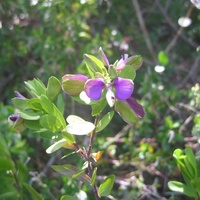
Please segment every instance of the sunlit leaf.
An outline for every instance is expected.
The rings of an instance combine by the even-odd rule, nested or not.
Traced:
[[[61,85],[60,81],[56,78],[57,77],[51,76],[48,81],[48,83],[46,93],[47,97],[48,97],[52,100],[54,100],[57,96],[61,90]]]
[[[55,132],[62,131],[64,127],[63,126],[62,121],[61,123],[60,119],[55,116],[51,115],[45,115],[41,117],[40,122],[41,126],[53,132]]]
[[[69,123],[66,128],[66,131],[71,134],[78,135],[87,135],[92,132],[95,128],[95,125],[93,123],[89,122],[86,121],[79,117],[75,115],[70,115],[69,117],[68,115],[67,122]]]
[[[42,106],[42,107],[48,114],[53,116],[57,118],[57,121],[60,121],[61,125],[62,123],[62,128],[63,130],[66,126],[66,123],[64,118],[62,114],[59,110],[45,95],[41,95],[40,98],[40,102]]]
[[[99,72],[101,73],[104,71],[101,69],[105,68],[103,63],[100,60],[93,56],[92,55],[84,54],[84,60],[88,69],[89,72],[92,77],[94,77],[95,72]]]
[[[41,116],[41,113],[37,112],[28,111],[24,110],[20,110],[19,113],[21,118],[25,119],[26,120],[39,120]]]
[[[112,112],[108,112],[98,123],[96,128],[96,132],[100,132],[102,130],[109,124],[112,119],[114,115],[114,111],[110,111]]]
[[[110,195],[111,191],[112,190],[115,179],[115,176],[113,175],[111,175],[107,177],[101,184],[98,191],[99,196],[106,196]]]
[[[107,102],[105,98],[103,98],[99,100],[96,104],[92,105],[92,116],[95,116],[101,113],[107,104]]]
[[[97,168],[96,166],[93,171],[91,183],[92,186],[94,186],[96,180]]]
[[[25,122],[24,122],[27,127],[28,128],[32,130],[34,130],[38,131],[44,128],[42,127],[39,120],[25,120]]]
[[[12,102],[15,108],[22,109],[28,108],[27,107],[27,101],[28,103],[29,99],[23,99],[15,97],[15,98],[12,99]]]
[[[186,185],[180,182],[176,181],[171,181],[167,183],[169,184],[168,185],[169,189],[173,191],[182,193],[191,197],[195,197],[193,198],[197,197],[197,195],[195,189],[191,187],[189,187]]]
[[[43,109],[41,105],[40,100],[37,98],[33,98],[29,100],[27,104],[31,109],[36,110],[43,110]]]
[[[25,82],[27,91],[34,97],[38,97],[42,95],[42,94],[46,94],[46,88],[42,81],[38,79],[35,79]]]
[[[49,155],[50,154],[58,150],[63,147],[63,146],[66,142],[67,140],[63,138],[63,139],[60,140],[56,142],[46,149],[46,151]]]
[[[126,64],[126,65],[130,65],[132,68],[136,70],[140,68],[143,62],[142,57],[143,56],[137,55],[136,55],[132,57],[133,58],[129,60]]]
[[[119,75],[119,77],[123,78],[128,79],[134,80],[136,75],[136,72],[134,68],[130,65],[126,65],[122,70]]]
[[[60,200],[80,200],[76,198],[68,195],[65,195],[61,197]]]
[[[121,101],[116,101],[115,104],[115,109],[119,114],[122,118],[122,119],[128,123],[133,124],[137,123],[139,120],[139,119],[135,113],[125,102]]]
[[[160,51],[158,55],[158,59],[160,64],[164,66],[165,66],[169,63],[169,59],[167,54],[163,51]]]

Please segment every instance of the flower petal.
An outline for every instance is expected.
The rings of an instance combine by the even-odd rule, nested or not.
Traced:
[[[119,78],[120,77],[116,78],[115,77],[113,84],[114,89],[115,87],[116,93],[116,98],[119,100],[125,100],[127,99],[132,95],[134,87],[133,81],[129,79]]]
[[[112,90],[111,89],[110,87],[108,90],[107,88],[106,99],[110,107],[113,107],[115,102],[115,96]]]
[[[85,91],[88,97],[93,100],[99,100],[101,97],[102,91],[105,85],[103,78],[96,78],[94,79],[89,79],[85,84]]]
[[[126,101],[128,104],[136,114],[139,118],[140,118],[144,117],[145,113],[143,108],[142,105],[141,105],[132,97],[128,98]]]
[[[125,66],[127,62],[128,56],[128,54],[124,54],[123,56],[122,54],[122,57],[117,64],[116,69],[119,71],[121,71]]]
[[[99,49],[99,54],[101,58],[101,60],[108,68],[110,66],[107,56],[106,56],[101,47]]]

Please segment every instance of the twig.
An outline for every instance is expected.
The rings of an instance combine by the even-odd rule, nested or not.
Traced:
[[[188,74],[183,80],[181,83],[182,84],[180,84],[176,87],[179,88],[183,87],[183,85],[185,85],[190,78],[191,77],[195,74],[198,74],[196,72],[198,68],[199,66],[200,68],[200,55],[196,57],[194,62]]]
[[[150,54],[155,63],[157,63],[157,59],[152,46],[150,41],[149,37],[144,21],[141,10],[139,4],[137,0],[132,0],[133,5],[136,12],[136,13],[140,27],[142,31],[144,38],[146,44]]]
[[[96,129],[94,129],[94,130],[91,135],[89,145],[87,152],[88,169],[89,176],[92,178],[93,171],[92,166],[92,162],[88,159],[90,159],[90,156],[91,152],[94,139],[95,133],[96,133]],[[96,200],[100,200],[100,198],[98,194],[98,191],[96,183],[95,183],[93,187],[94,192],[96,199]],[[94,127],[96,127],[99,120],[99,116],[98,115],[95,119],[94,125],[96,126]]]
[[[178,27],[174,24],[169,16],[160,4],[159,0],[155,0],[156,4],[160,10],[164,17],[166,21],[172,29],[176,32],[177,32],[176,37],[175,35],[174,42],[173,39],[170,44],[170,46],[169,44],[166,50],[167,53],[170,49],[171,49],[172,45],[174,45],[178,37],[179,37],[191,46],[191,47],[196,49],[198,46],[197,44],[192,41],[190,41],[186,35],[182,32],[182,28],[181,26],[179,30],[178,31]],[[186,13],[186,17],[188,15],[189,16],[191,11],[192,11],[193,8],[189,7],[191,8],[189,9],[187,14]],[[173,43],[172,42],[173,41]]]
[[[170,49],[174,47],[176,43],[184,28],[185,27],[180,26],[175,36],[171,41],[167,47],[166,50],[167,54],[170,50]],[[194,5],[192,4],[189,9],[186,15],[186,17],[189,17],[190,16],[192,11],[194,7]]]

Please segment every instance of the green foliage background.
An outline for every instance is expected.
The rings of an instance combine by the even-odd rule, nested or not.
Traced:
[[[138,124],[133,126],[127,125],[116,115],[108,128],[97,136],[95,150],[105,150],[103,158],[98,164],[99,180],[103,180],[103,176],[114,172],[117,178],[112,195],[117,199],[161,199],[161,197],[168,199],[190,199],[170,192],[167,186],[167,182],[174,179],[182,180],[182,176],[176,167],[172,155],[175,148],[184,148],[188,145],[192,147],[198,157],[200,147],[198,141],[200,134],[199,130],[200,122],[200,90],[199,86],[200,62],[199,48],[200,40],[200,11],[187,0],[172,1],[156,0],[150,1],[146,0],[142,1],[128,0],[124,1],[116,0],[17,0],[13,1],[0,1],[0,89],[1,97],[0,138],[3,149],[0,154],[0,180],[4,183],[0,188],[1,199],[12,199],[13,193],[18,196],[18,185],[13,185],[13,178],[4,172],[13,168],[16,173],[20,173],[18,183],[25,182],[29,184],[46,199],[57,199],[64,194],[73,195],[78,192],[82,185],[73,180],[59,176],[49,166],[53,164],[72,162],[78,165],[80,161],[77,157],[71,156],[60,161],[60,157],[70,152],[61,151],[50,157],[44,150],[51,144],[47,140],[40,138],[34,133],[26,130],[21,135],[14,132],[7,120],[8,116],[15,112],[11,105],[11,99],[14,95],[15,89],[26,95],[23,82],[35,78],[40,78],[46,83],[49,77],[53,75],[59,78],[68,73],[86,73],[86,68],[83,62],[83,53],[96,54],[101,45],[111,62],[119,58],[123,53],[142,55],[144,62],[136,75],[134,97],[140,100],[146,111],[144,119]],[[90,110],[85,106],[79,106],[64,95],[67,104],[65,108],[66,115],[74,113],[88,120],[90,119]],[[178,24],[178,19],[188,14],[192,20],[192,24],[188,27],[181,29]],[[37,199],[37,193],[31,192],[29,186],[23,186],[24,199],[29,199],[30,193]],[[155,65],[164,65],[165,69],[161,74],[155,71]],[[83,190],[88,193],[88,199],[93,199],[90,188],[84,185]],[[144,28],[138,18],[137,13],[141,14],[146,30],[146,35],[144,35]],[[146,42],[149,38],[151,48],[148,47]],[[179,29],[181,35],[176,35]],[[170,46],[173,39],[175,44]],[[139,8],[135,4],[139,2]]]

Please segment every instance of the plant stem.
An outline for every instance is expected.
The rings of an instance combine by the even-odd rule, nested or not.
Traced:
[[[91,135],[89,145],[87,152],[88,166],[88,172],[90,177],[92,178],[93,172],[92,162],[90,160],[90,156],[92,148],[95,135],[96,131],[95,129],[94,129]],[[95,183],[93,187],[93,189],[95,196],[96,200],[100,200],[100,196],[98,194],[98,189],[96,183]],[[99,116],[96,116],[94,123],[94,124],[96,128],[99,118]]]

